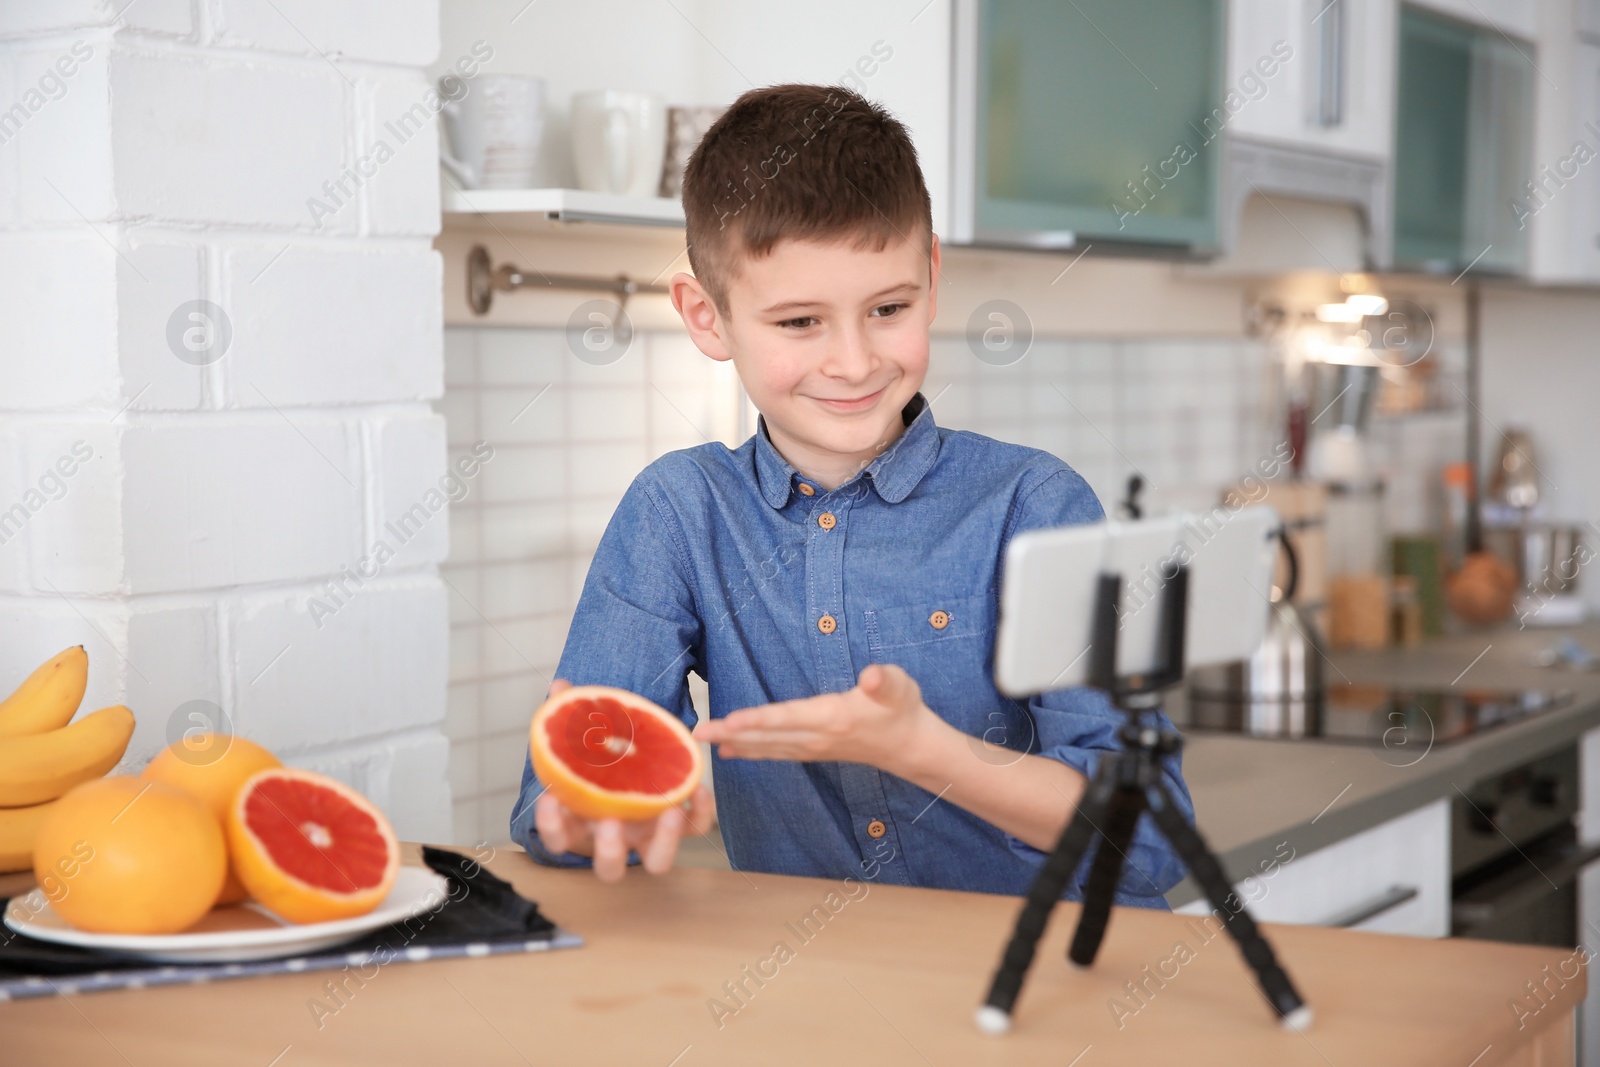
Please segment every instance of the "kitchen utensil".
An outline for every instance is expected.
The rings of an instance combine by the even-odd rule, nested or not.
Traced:
[[[1381,649],[1388,646],[1390,638],[1390,582],[1384,575],[1379,574],[1340,575],[1330,581],[1328,639],[1333,648]]]
[[[1392,581],[1390,604],[1391,620],[1390,631],[1395,644],[1402,647],[1414,647],[1421,644],[1424,635],[1423,612],[1416,578],[1409,575],[1396,575]]]
[[[677,197],[681,196],[683,175],[691,155],[713,123],[719,118],[725,109],[712,106],[672,106],[667,111],[667,139],[659,192],[662,197]]]
[[[1259,736],[1288,737],[1316,736],[1322,728],[1325,653],[1317,626],[1293,604],[1300,575],[1300,565],[1290,539],[1281,526],[1277,534],[1289,572],[1283,586],[1274,586],[1268,610],[1267,632],[1262,642],[1249,659],[1234,663],[1198,667],[1190,671],[1189,695],[1190,723],[1201,727],[1233,730]]]
[[[1391,541],[1392,571],[1397,577],[1406,576],[1415,582],[1415,595],[1420,617],[1421,632],[1425,636],[1436,636],[1442,633],[1443,613],[1443,572],[1441,558],[1442,552],[1440,539],[1425,535],[1395,536]]]
[[[486,73],[475,78],[467,95],[459,100],[445,100],[442,109],[446,136],[440,140],[440,163],[465,188],[528,188],[534,185],[544,126],[545,82],[541,77]]]
[[[1143,508],[1138,499],[1145,487],[1145,482],[1142,476],[1138,474],[1133,474],[1128,477],[1126,485],[1125,498],[1119,506],[1119,517],[1136,521],[1143,517]]]
[[[71,926],[55,914],[41,888],[11,900],[3,919],[9,929],[37,940],[170,962],[247,961],[310,953],[435,908],[446,900],[447,880],[428,869],[402,866],[388,896],[378,908],[364,916],[319,923],[301,924],[287,923],[254,904],[215,909],[193,930],[171,935],[131,935],[84,932]]]
[[[1575,525],[1549,524],[1533,524],[1523,529],[1520,559],[1520,577],[1527,592],[1542,596],[1561,596],[1576,594],[1582,568],[1590,556],[1584,545],[1583,527]]]
[[[1317,428],[1349,427],[1359,433],[1366,431],[1381,382],[1379,365],[1371,364],[1313,362],[1308,364],[1312,375],[1312,410],[1317,413],[1314,417]]]
[[[1313,618],[1326,606],[1328,552],[1327,533],[1328,492],[1326,484],[1308,481],[1271,483],[1268,499],[1283,521],[1284,530],[1290,541],[1297,567],[1293,596],[1295,604]],[[1288,586],[1288,561],[1281,552],[1273,583],[1281,587]]]
[[[1503,432],[1495,469],[1490,481],[1489,492],[1494,501],[1525,512],[1536,506],[1540,498],[1539,476],[1536,464],[1534,444],[1528,432],[1521,429],[1509,428]]]
[[[1384,535],[1384,486],[1380,481],[1369,481],[1354,483],[1333,483],[1328,486],[1327,515],[1327,565],[1330,578],[1346,575],[1364,575],[1388,572],[1389,566],[1387,547]]]
[[[1489,551],[1478,551],[1469,554],[1460,569],[1449,577],[1446,586],[1446,600],[1452,611],[1465,622],[1475,625],[1487,625],[1504,620],[1511,614],[1518,587],[1516,573],[1512,567]]]
[[[1443,503],[1442,565],[1447,573],[1459,568],[1466,554],[1468,515],[1472,502],[1470,481],[1473,471],[1468,463],[1453,463],[1444,467],[1441,475]]]
[[[1481,509],[1478,492],[1481,481],[1479,468],[1481,440],[1480,411],[1482,348],[1481,313],[1481,294],[1478,280],[1470,280],[1466,295],[1467,414],[1465,419],[1469,470],[1465,538],[1466,555],[1460,568],[1447,578],[1445,588],[1446,600],[1453,612],[1464,621],[1478,625],[1490,624],[1505,619],[1511,613],[1518,583],[1514,568],[1485,549]]]
[[[1569,636],[1563,638],[1550,648],[1543,649],[1536,653],[1533,658],[1535,665],[1548,668],[1560,667],[1577,671],[1600,671],[1600,657]]]
[[[574,94],[571,105],[571,143],[578,184],[584,190],[639,197],[656,197],[662,174],[667,133],[666,106],[660,97],[650,93],[615,90],[599,90]]]

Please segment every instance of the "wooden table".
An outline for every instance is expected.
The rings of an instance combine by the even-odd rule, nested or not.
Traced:
[[[1078,908],[1059,907],[1006,1037],[981,1036],[971,1022],[1019,906],[1017,898],[686,868],[656,879],[633,871],[621,885],[601,886],[589,874],[537,868],[518,850],[504,850],[487,865],[588,942],[579,950],[391,965],[335,1002],[326,992],[331,972],[224,981],[203,986],[100,993],[0,1005],[0,1061],[6,1064],[296,1067],[362,1064],[627,1064],[636,1067],[695,1067],[712,1063],[1053,1064],[1307,1065],[1311,1067],[1571,1065],[1574,1010],[1586,991],[1582,970],[1519,1028],[1511,1003],[1572,954],[1561,950],[1450,940],[1436,941],[1305,927],[1267,926],[1267,933],[1318,1018],[1304,1036],[1280,1030],[1226,935],[1205,942],[1197,920],[1164,913],[1119,909],[1094,968],[1074,973],[1063,958]],[[1129,995],[1129,983],[1146,983],[1143,1003]],[[1193,956],[1170,963],[1181,940]],[[730,996],[724,983],[744,984],[741,1000]]]

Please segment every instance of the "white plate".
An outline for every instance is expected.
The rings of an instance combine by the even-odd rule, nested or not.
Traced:
[[[390,894],[373,912],[353,918],[313,924],[290,924],[255,903],[214,909],[191,930],[173,935],[129,935],[90,933],[73,928],[56,915],[40,889],[12,899],[3,917],[7,928],[34,939],[170,962],[242,962],[309,954],[439,906],[446,898],[448,881],[427,868],[402,866]]]

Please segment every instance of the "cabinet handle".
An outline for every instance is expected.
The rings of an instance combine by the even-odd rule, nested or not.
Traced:
[[[1391,910],[1419,896],[1419,888],[1412,886],[1393,885],[1372,899],[1341,912],[1326,920],[1322,925],[1341,928],[1353,927]]]
[[[1343,0],[1309,0],[1309,10],[1317,12],[1312,17],[1310,29],[1315,41],[1317,63],[1314,106],[1311,117],[1314,124],[1324,128],[1341,126],[1343,115],[1345,48],[1345,13]]]

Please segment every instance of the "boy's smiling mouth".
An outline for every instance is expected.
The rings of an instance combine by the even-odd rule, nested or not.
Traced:
[[[873,393],[855,399],[834,399],[819,397],[812,398],[831,410],[841,412],[849,412],[865,410],[871,407],[880,399],[887,388],[886,384]]]

